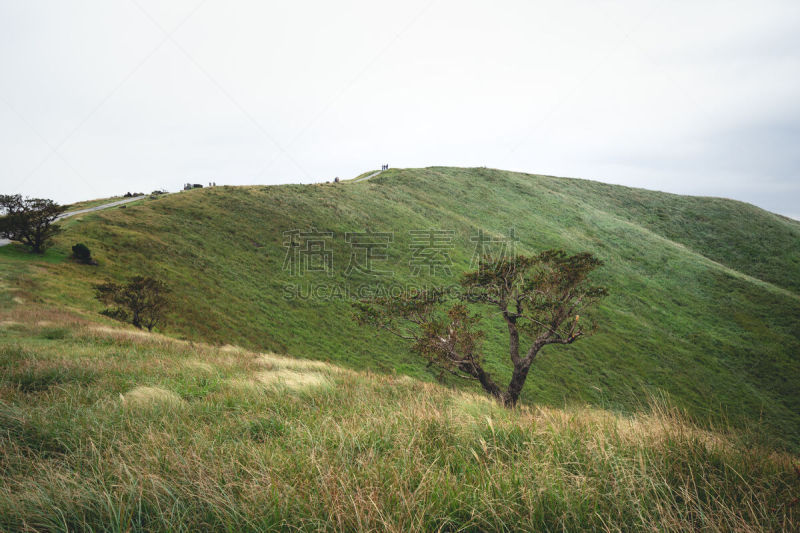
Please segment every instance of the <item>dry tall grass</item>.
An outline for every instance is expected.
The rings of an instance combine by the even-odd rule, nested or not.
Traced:
[[[729,429],[699,428],[665,400],[653,401],[649,409],[627,416],[582,406],[562,409],[525,407],[510,412],[485,398],[406,378],[346,371],[325,363],[179,341],[162,336],[95,326],[65,314],[31,309],[0,318],[21,324],[0,334],[0,529],[11,531],[196,531],[333,530],[387,531],[636,530],[661,531],[791,531],[800,528],[797,499],[800,489],[795,456],[750,444],[746,437]]]

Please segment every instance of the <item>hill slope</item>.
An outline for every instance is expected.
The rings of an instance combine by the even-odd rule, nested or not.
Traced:
[[[738,431],[700,429],[661,401],[630,418],[590,407],[504,409],[488,399],[407,378],[350,371],[330,364],[187,342],[128,329],[108,328],[57,308],[18,302],[0,309],[0,531],[395,531],[677,531],[796,531],[800,525],[793,502],[800,490],[794,456],[751,446]]]
[[[764,433],[795,446],[800,442],[800,393],[795,376],[800,375],[800,298],[796,281],[800,278],[800,224],[734,201],[677,196],[573,180],[481,169],[434,168],[390,171],[363,183],[298,186],[220,188],[196,190],[72,220],[45,261],[33,269],[29,258],[12,248],[0,252],[8,276],[19,278],[28,296],[95,312],[102,308],[92,299],[91,282],[147,272],[167,279],[175,290],[175,307],[168,330],[188,338],[338,362],[350,367],[407,373],[425,379],[433,378],[395,338],[359,328],[349,320],[350,305],[337,291],[343,286],[353,290],[451,281],[468,267],[474,251],[473,239],[481,229],[496,237],[514,228],[518,251],[529,252],[554,247],[593,252],[607,262],[598,277],[612,292],[595,316],[601,327],[597,335],[569,347],[546,349],[529,377],[522,400],[543,405],[583,402],[628,411],[639,409],[641,396],[661,390],[699,419],[727,417],[736,425],[760,424]],[[293,250],[283,232],[314,229],[334,234],[321,240],[332,254],[333,272],[302,272],[297,277],[283,266]],[[414,230],[452,230],[451,277],[443,273],[414,275]],[[392,232],[386,260],[376,262],[374,268],[393,272],[379,279],[355,271],[346,274],[352,251],[346,232]],[[503,380],[507,379],[503,329],[488,318],[487,366]],[[82,267],[65,260],[68,247],[77,242],[87,243],[101,262],[98,268]]]

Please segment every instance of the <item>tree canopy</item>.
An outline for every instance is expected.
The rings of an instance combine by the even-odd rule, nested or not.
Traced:
[[[126,283],[122,284],[111,282],[95,285],[96,295],[99,300],[108,305],[117,306],[105,310],[104,314],[113,318],[124,321],[129,321],[137,328],[147,328],[149,332],[156,326],[164,323],[166,313],[169,304],[168,295],[171,291],[163,281],[151,277],[135,276]]]
[[[51,238],[60,231],[60,227],[54,223],[66,208],[49,199],[29,198],[23,199],[21,195],[0,195],[0,236],[11,240],[18,241],[30,247],[33,253],[43,253]]]
[[[381,328],[409,341],[411,349],[427,360],[428,364],[462,378],[477,380],[485,391],[509,407],[516,404],[532,364],[543,347],[552,344],[569,344],[592,333],[597,328],[581,314],[607,295],[607,288],[592,284],[589,278],[591,272],[602,265],[602,261],[589,253],[570,255],[562,250],[549,250],[536,255],[501,258],[483,257],[477,270],[465,273],[461,280],[462,293],[456,298],[448,296],[442,288],[406,293],[398,297],[381,297],[357,302],[355,317],[359,323]],[[509,339],[509,356],[513,371],[509,384],[503,389],[484,368],[482,343],[485,333],[478,327],[482,316],[472,310],[482,306],[495,308],[507,326]]]

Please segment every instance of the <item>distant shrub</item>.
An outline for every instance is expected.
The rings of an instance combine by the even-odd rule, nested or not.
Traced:
[[[98,263],[91,257],[91,251],[85,244],[79,243],[72,247],[73,258],[82,264],[95,265]]]
[[[126,283],[122,284],[110,282],[95,285],[96,295],[99,300],[107,304],[111,304],[115,306],[101,312],[106,316],[122,321],[129,321],[137,328],[147,328],[149,332],[156,326],[163,323],[169,305],[168,296],[170,289],[163,281],[149,277],[135,276]]]

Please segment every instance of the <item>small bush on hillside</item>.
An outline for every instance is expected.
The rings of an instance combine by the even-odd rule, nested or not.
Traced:
[[[73,258],[80,263],[84,264],[93,265],[98,263],[92,258],[90,249],[84,244],[78,243],[73,246],[72,249]]]

